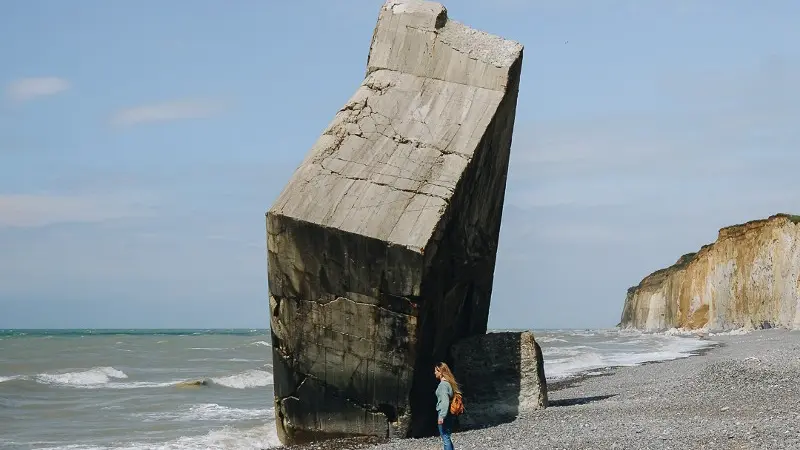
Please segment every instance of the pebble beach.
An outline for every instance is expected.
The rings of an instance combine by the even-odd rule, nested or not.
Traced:
[[[631,367],[611,368],[601,375],[583,377],[568,383],[555,383],[549,387],[550,407],[527,417],[521,417],[513,422],[485,428],[453,433],[455,449],[799,449],[800,443],[800,332],[772,329],[755,331],[746,334],[716,335],[707,338],[718,344],[690,358]],[[399,440],[369,447],[384,450],[429,450],[442,448],[439,438]]]

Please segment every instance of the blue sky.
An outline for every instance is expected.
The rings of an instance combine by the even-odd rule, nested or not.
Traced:
[[[370,39],[382,0],[288,2],[243,0],[231,3],[196,0],[126,2],[41,0],[0,4],[0,310],[0,327],[263,327],[268,325],[264,214],[316,138],[362,81]],[[574,328],[615,326],[627,288],[649,273],[715,239],[718,228],[780,212],[800,212],[800,96],[799,3],[707,0],[621,1],[455,0],[446,3],[451,18],[525,44],[525,54],[489,327]]]

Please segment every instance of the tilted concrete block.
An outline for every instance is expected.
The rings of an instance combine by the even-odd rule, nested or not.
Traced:
[[[293,443],[343,436],[419,436],[435,431],[433,364],[445,358],[451,345],[461,338],[485,333],[489,308],[522,60],[522,45],[449,21],[444,7],[438,3],[408,0],[387,2],[382,6],[371,44],[366,79],[317,140],[267,214],[268,270],[275,379],[276,422],[282,442]]]

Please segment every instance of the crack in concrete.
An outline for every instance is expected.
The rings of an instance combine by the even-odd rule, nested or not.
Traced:
[[[323,297],[316,301],[310,300],[300,299],[301,301],[313,303],[320,305],[326,305],[339,300],[344,300],[361,305],[374,307],[388,312],[394,314],[401,315],[407,317],[418,317],[412,314],[408,314],[398,311],[393,310],[379,304],[359,301],[348,297],[340,296],[342,295],[334,296],[333,295],[327,298]],[[407,301],[410,307],[414,303],[402,296],[393,296]]]
[[[391,82],[385,81],[387,82],[379,82],[374,80],[364,81],[363,85],[373,91],[378,93],[378,95],[382,95],[387,92],[390,88],[394,86]]]
[[[436,181],[427,180],[424,178],[416,178],[393,174],[379,172],[374,174],[376,176],[392,177],[396,179],[401,179],[422,184],[420,188],[425,185],[429,185],[439,187],[452,193],[455,187],[444,184],[437,183]],[[331,172],[335,172],[338,176],[340,172],[330,168],[325,165],[325,161],[340,161],[347,164],[354,164],[362,166],[365,168],[375,168],[375,165],[349,160],[347,160],[337,156],[331,156],[320,164],[322,168]],[[387,162],[382,164],[384,166],[393,168],[401,171],[414,173],[413,170],[390,164]],[[411,159],[407,155],[405,159]],[[379,182],[375,182],[376,184],[380,184]]]
[[[430,143],[404,136],[395,128],[393,118],[375,110],[369,105],[369,96],[361,100],[349,103],[339,111],[349,113],[347,117],[343,118],[342,122],[335,125],[324,134],[341,138],[335,144],[326,149],[323,156],[328,156],[338,150],[341,143],[348,135],[354,135],[362,138],[369,134],[376,134],[403,144],[409,144],[418,148],[429,148],[446,155],[453,154],[463,158],[470,159],[466,154],[448,150],[457,133],[455,132],[446,146],[442,148]],[[367,82],[363,85],[381,94],[387,89],[392,86],[391,83]],[[417,117],[418,109],[412,112],[412,119],[425,127],[432,141],[434,138],[434,134],[425,120]],[[360,122],[365,120],[372,120],[375,124],[375,131],[365,131]],[[354,133],[349,131],[347,125],[355,125],[359,130]],[[385,127],[391,128],[392,135],[385,133]],[[384,130],[379,129],[378,125],[384,126]],[[378,121],[374,118],[379,117],[383,121]],[[457,126],[461,126],[460,122]]]
[[[368,413],[382,415],[389,424],[389,419],[384,412],[379,409],[379,405],[373,405],[369,403],[364,403],[345,395],[342,390],[325,382],[318,377],[292,370],[304,378],[298,385],[292,394],[283,397],[279,397],[279,401],[282,409],[285,400],[289,399],[293,399],[297,401],[301,401],[297,394],[301,386],[309,379],[311,379],[318,383],[323,389],[329,389],[340,395],[338,396],[351,405]],[[290,357],[286,357],[291,367],[295,366],[296,360]]]
[[[419,195],[430,197],[436,197],[442,199],[446,204],[450,202],[450,198],[432,193],[421,192],[418,190],[400,188],[387,183],[376,181],[369,178],[359,177],[353,176],[327,168],[320,166],[322,169],[327,171],[331,174],[336,175],[349,180],[358,181],[365,181],[379,186],[383,186],[393,190],[414,194],[414,196]],[[415,181],[410,179],[409,179],[409,181]],[[396,176],[395,178],[401,178]]]
[[[380,182],[371,178],[354,176],[332,169],[325,164],[325,160],[332,157],[345,162],[359,164],[365,167],[370,167],[368,164],[348,160],[334,155],[340,148],[346,137],[351,136],[374,141],[369,135],[377,135],[391,140],[400,145],[409,145],[415,148],[436,150],[442,155],[456,155],[461,158],[470,159],[466,155],[448,150],[458,132],[453,133],[446,147],[442,149],[434,145],[419,140],[406,137],[397,131],[391,118],[379,112],[373,110],[369,103],[369,96],[363,100],[349,104],[343,111],[350,111],[347,117],[330,129],[327,134],[335,137],[335,142],[319,154],[314,160],[323,169],[333,174],[355,181],[364,181],[417,195],[427,195],[437,197],[449,203],[449,196],[440,195],[430,192],[420,192],[423,186],[428,185],[446,190],[451,195],[456,187],[427,179],[437,164],[432,164],[428,171],[428,175],[420,178],[405,176],[401,172],[414,172],[413,170],[391,164],[387,161],[382,163],[384,167],[389,167],[399,170],[400,174],[383,173],[377,170],[379,176],[392,177],[396,180],[402,179],[422,184],[417,190],[397,187],[390,183]],[[372,120],[374,131],[364,131],[361,121]],[[422,120],[416,120],[429,130],[429,134],[433,134],[426,123]],[[356,130],[348,129],[350,125],[355,126]],[[392,134],[385,133],[387,129],[391,129]],[[377,84],[376,87],[383,87],[383,84]],[[376,164],[372,166],[377,169]]]
[[[435,75],[432,72],[424,75],[418,75],[384,67],[373,67],[367,71],[367,76],[382,70],[393,73],[416,76],[421,78],[459,85],[465,86],[476,89],[493,92],[506,92],[507,85],[502,85],[496,89],[474,85],[467,82],[446,79]],[[434,41],[434,49],[436,43],[440,41],[439,39]],[[505,66],[497,68],[505,68]]]

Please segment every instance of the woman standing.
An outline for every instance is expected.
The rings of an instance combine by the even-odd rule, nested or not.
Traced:
[[[436,377],[440,382],[436,390],[436,397],[437,399],[436,408],[438,415],[438,427],[443,444],[443,450],[455,450],[451,438],[453,416],[450,413],[450,404],[455,392],[461,393],[459,387],[448,365],[443,362],[435,366],[434,373]]]

